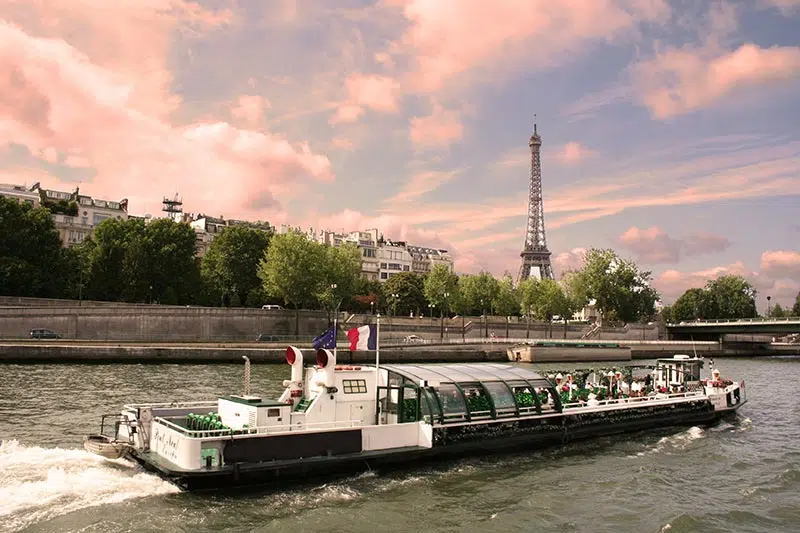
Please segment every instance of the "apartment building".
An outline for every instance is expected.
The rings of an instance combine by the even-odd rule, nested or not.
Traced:
[[[252,222],[240,220],[227,220],[221,217],[212,217],[202,214],[195,216],[188,214],[183,219],[194,229],[196,236],[196,255],[201,258],[206,254],[211,244],[214,240],[226,227],[239,226],[244,226],[265,231],[274,231],[274,228],[266,222]]]
[[[6,184],[0,184],[0,196],[2,196],[14,199],[19,203],[26,203],[33,207],[38,207],[40,204],[40,198],[38,193],[22,185]]]

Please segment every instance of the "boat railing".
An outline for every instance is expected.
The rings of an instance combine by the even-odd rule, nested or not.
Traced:
[[[184,401],[153,403],[130,404],[126,404],[123,406],[124,410],[130,411],[134,411],[141,408],[149,408],[153,409],[164,408],[186,408],[207,407],[216,409],[218,405],[216,401],[211,401],[207,400],[205,401]]]
[[[217,438],[221,436],[230,436],[231,438],[242,437],[249,435],[264,435],[268,434],[272,435],[302,431],[310,431],[330,429],[344,429],[358,427],[362,424],[361,420],[353,420],[326,422],[306,423],[276,426],[257,426],[245,428],[240,430],[226,429],[216,429],[200,430],[190,429],[175,423],[162,417],[156,417],[152,420],[191,438]]]
[[[678,393],[661,393],[654,395],[643,396],[614,399],[600,400],[595,404],[590,405],[585,402],[576,402],[566,403],[562,405],[564,409],[587,408],[606,408],[617,407],[621,405],[625,405],[647,403],[663,403],[672,401],[676,399],[692,399],[705,397],[704,393],[700,391],[689,391]]]

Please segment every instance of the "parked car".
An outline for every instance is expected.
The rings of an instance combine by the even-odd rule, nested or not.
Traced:
[[[273,342],[278,341],[280,340],[278,336],[274,335],[267,334],[261,333],[263,334],[259,334],[257,338],[257,342]]]
[[[404,336],[403,342],[406,343],[411,344],[415,344],[424,343],[425,341],[421,337],[412,334],[405,337]]]
[[[267,304],[262,306],[262,310],[280,310],[284,309],[279,305],[275,305]]]
[[[30,331],[30,338],[39,339],[58,339],[62,338],[62,335],[51,330],[42,328],[36,328],[31,330]]]

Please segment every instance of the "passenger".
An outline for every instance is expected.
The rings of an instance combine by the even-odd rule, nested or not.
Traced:
[[[617,370],[616,374],[616,378],[619,386],[619,390],[622,394],[626,396],[630,396],[630,386],[624,379],[621,372]]]
[[[636,379],[631,385],[631,397],[640,397],[641,395],[642,386],[640,382]]]

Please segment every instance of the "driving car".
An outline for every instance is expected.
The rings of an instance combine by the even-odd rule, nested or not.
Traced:
[[[30,338],[39,339],[58,339],[62,338],[61,334],[55,332],[51,330],[42,328],[35,328],[29,331]]]
[[[423,343],[426,341],[417,335],[411,335],[405,336],[402,342],[412,344]]]

